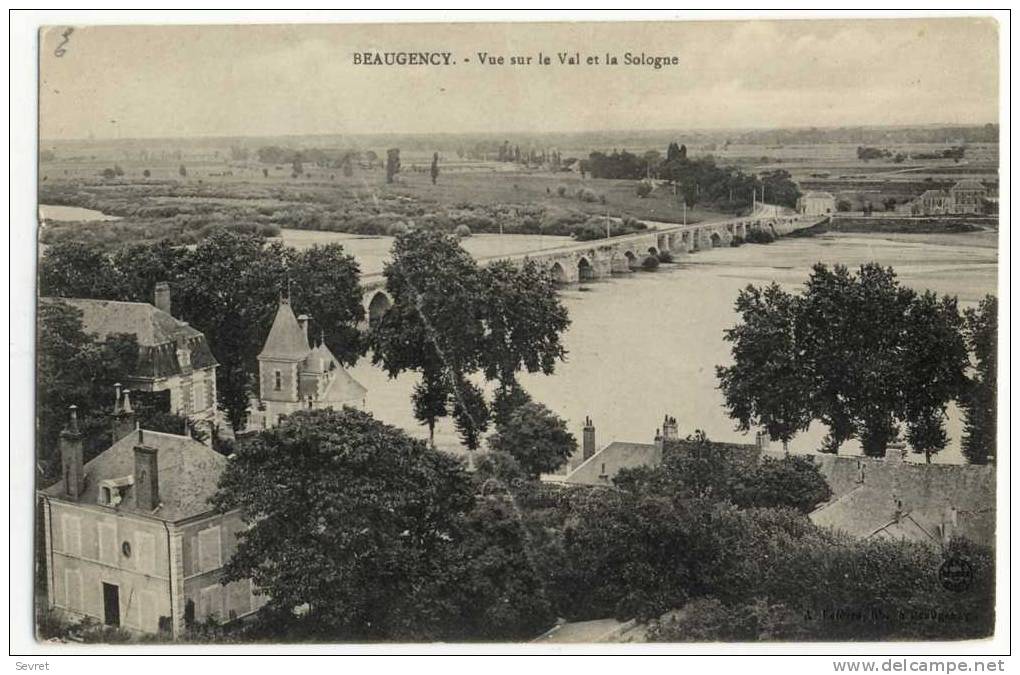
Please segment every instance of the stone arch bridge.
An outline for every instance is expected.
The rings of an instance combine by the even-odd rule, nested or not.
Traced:
[[[641,232],[598,240],[574,243],[555,248],[507,256],[496,256],[478,260],[483,265],[499,258],[520,261],[531,259],[546,268],[558,283],[565,284],[603,279],[615,274],[626,274],[641,268],[647,258],[667,251],[673,258],[711,248],[729,246],[735,237],[747,238],[751,231],[761,231],[780,237],[798,229],[812,227],[825,217],[792,214],[772,205],[761,205],[753,214],[740,218],[687,225],[649,221],[644,221],[651,228]],[[391,306],[392,301],[385,289],[385,280],[381,273],[362,277],[363,299],[367,322],[370,326]]]

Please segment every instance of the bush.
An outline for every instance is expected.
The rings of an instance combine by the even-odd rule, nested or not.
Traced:
[[[745,241],[743,237],[739,235],[735,235],[731,240],[730,245],[732,247],[738,247],[745,243]]]
[[[406,233],[408,230],[407,224],[402,221],[398,221],[389,225],[386,230],[386,234],[390,236],[396,236],[400,234]]]
[[[640,198],[644,198],[651,194],[653,187],[652,183],[648,181],[641,181],[637,183],[635,188],[636,194]]]
[[[674,258],[670,251],[660,251],[657,256],[660,263],[670,263],[674,262]]]
[[[472,234],[471,229],[467,225],[461,224],[456,227],[454,232],[458,237],[463,238],[470,237]]]
[[[589,188],[582,188],[577,191],[576,196],[580,201],[588,203],[594,203],[599,201],[599,195]]]
[[[642,268],[647,271],[652,271],[656,270],[659,266],[660,262],[658,256],[649,254],[643,261],[642,264]]]
[[[567,187],[564,185],[558,185],[556,188],[556,192],[558,196],[562,197],[566,196],[567,191]]]

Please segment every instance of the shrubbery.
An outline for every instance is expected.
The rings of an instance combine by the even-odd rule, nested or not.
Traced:
[[[758,244],[768,244],[774,242],[776,238],[771,232],[763,229],[756,229],[749,231],[745,240],[747,243]]]
[[[642,261],[642,269],[649,271],[653,271],[659,268],[660,262],[658,255],[650,254]]]

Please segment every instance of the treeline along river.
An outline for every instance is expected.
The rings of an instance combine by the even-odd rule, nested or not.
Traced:
[[[828,234],[811,238],[786,238],[771,244],[714,249],[679,258],[677,264],[663,265],[657,272],[640,272],[562,290],[572,323],[564,339],[570,355],[553,376],[525,375],[521,382],[534,397],[562,415],[578,438],[586,414],[596,423],[598,447],[615,440],[650,442],[665,413],[677,417],[682,435],[702,428],[711,439],[752,442],[753,436],[739,434],[723,409],[714,366],[730,362],[728,344],[723,341],[723,331],[738,321],[733,306],[738,290],[750,283],[761,285],[776,281],[795,291],[803,284],[814,262],[855,266],[871,261],[894,267],[902,284],[960,297],[961,308],[971,306],[987,293],[997,293],[997,232],[987,231],[952,235],[864,235]],[[410,394],[417,377],[408,374],[390,381],[366,359],[353,368],[353,375],[368,388],[368,408],[379,418],[426,436],[410,414]],[[962,462],[959,447],[961,427],[959,412],[952,407],[948,427],[952,442],[934,461]],[[826,432],[819,424],[792,441],[792,452],[813,452]],[[460,447],[452,425],[445,419],[436,430],[437,446],[457,452]],[[857,442],[849,442],[841,452],[859,453]]]

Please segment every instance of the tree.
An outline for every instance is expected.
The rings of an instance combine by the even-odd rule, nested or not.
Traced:
[[[997,297],[987,294],[976,308],[968,308],[965,312],[965,334],[968,347],[973,356],[973,374],[969,379],[961,403],[964,414],[964,432],[962,442],[962,452],[970,463],[984,464],[997,454]]]
[[[498,386],[496,390],[491,408],[493,421],[498,430],[506,425],[514,412],[523,405],[531,402],[532,398],[524,388],[515,379],[509,387]]]
[[[800,350],[795,340],[796,299],[774,282],[762,290],[751,285],[739,293],[735,306],[743,323],[726,331],[724,339],[730,343],[734,364],[728,367],[717,366],[716,371],[730,416],[737,420],[739,431],[749,431],[753,425],[763,427],[773,440],[781,440],[786,452],[790,440],[797,432],[807,430],[812,418],[811,414],[807,370],[800,357]]]
[[[787,456],[780,459],[764,457],[753,472],[739,474],[747,478],[738,479],[732,497],[735,504],[747,508],[793,508],[804,514],[810,513],[821,503],[829,499],[833,492],[811,456]]]
[[[672,161],[681,159],[681,154],[679,145],[674,141],[669,143],[666,157],[666,161]]]
[[[39,291],[42,296],[71,297],[115,300],[124,298],[125,292],[121,277],[110,259],[98,246],[76,241],[63,241],[47,247],[39,264]]]
[[[188,173],[187,169],[185,165],[181,164],[178,171],[180,176],[183,177],[187,177]]]
[[[394,239],[391,259],[384,268],[387,292],[393,300],[393,305],[373,327],[370,339],[374,364],[382,365],[391,378],[405,371],[418,371],[423,376],[413,396],[416,419],[428,426],[432,440],[437,419],[446,415],[446,404],[458,384],[479,368],[479,349],[484,329],[480,317],[481,294],[476,263],[459,244],[455,236],[441,231],[419,229],[399,234]]]
[[[653,187],[651,182],[645,180],[637,182],[636,187],[635,186],[636,194],[639,198],[644,198],[651,194]]]
[[[447,601],[447,570],[456,563],[458,543],[464,541],[463,518],[473,505],[471,482],[458,459],[436,451],[360,411],[348,408],[338,411],[302,411],[286,417],[282,424],[239,444],[221,479],[212,503],[222,512],[238,509],[248,527],[239,533],[237,549],[226,565],[223,582],[249,579],[268,596],[268,612],[293,619],[293,610],[306,606],[309,612],[302,622],[309,633],[334,640],[432,640],[444,637],[440,628],[451,624],[461,608]]]
[[[400,170],[400,159],[399,155],[400,151],[396,148],[387,150],[386,172],[386,183],[393,183],[396,175]]]
[[[148,178],[151,176],[151,173],[149,169],[145,169],[144,171],[143,169],[143,177]]]
[[[508,261],[497,261],[479,270],[480,291],[485,301],[479,305],[485,330],[479,347],[486,379],[499,381],[499,390],[505,394],[516,387],[516,374],[522,372],[552,374],[557,361],[563,361],[567,353],[562,341],[562,335],[569,326],[570,321],[553,279],[532,260],[526,260],[518,266]]]
[[[430,171],[431,178],[433,186],[435,185],[440,172],[438,164],[439,160],[438,152],[435,152],[433,156]]]
[[[513,456],[530,476],[537,479],[540,474],[555,471],[564,465],[577,448],[576,438],[567,430],[565,422],[542,404],[532,402],[523,405],[510,415],[509,420],[489,440],[490,449],[497,452],[505,452]]]
[[[138,345],[133,335],[114,334],[99,342],[83,331],[81,310],[61,301],[42,300],[38,308],[37,374],[36,382],[38,435],[37,452],[40,461],[45,463],[56,458],[59,434],[67,423],[69,405],[78,407],[79,425],[85,436],[86,461],[110,444],[108,414],[114,403],[114,383],[122,382],[134,371],[138,357]]]
[[[903,407],[908,441],[915,452],[924,452],[926,462],[930,463],[932,455],[943,449],[948,441],[944,422],[948,403],[961,396],[964,389],[965,369],[968,364],[967,350],[962,331],[963,323],[955,299],[947,296],[940,299],[931,290],[915,297],[907,311],[904,338],[902,377],[904,393]]]

